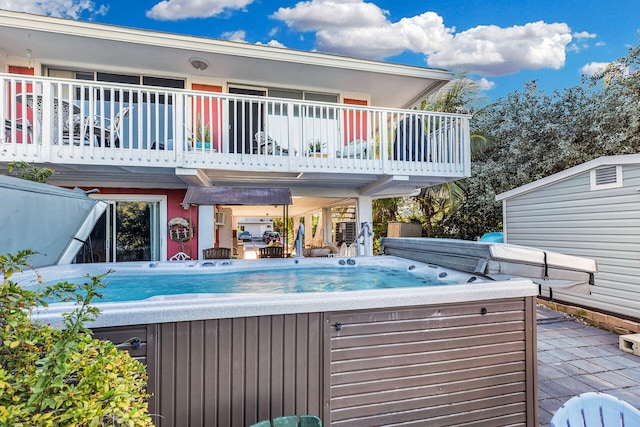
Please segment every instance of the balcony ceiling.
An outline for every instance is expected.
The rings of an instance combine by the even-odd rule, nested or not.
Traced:
[[[203,170],[203,178],[207,180],[208,185],[237,187],[290,187],[293,203],[289,208],[289,216],[299,216],[312,212],[317,212],[323,207],[341,206],[354,203],[354,199],[361,195],[371,195],[374,199],[408,194],[417,189],[452,179],[445,179],[418,177],[390,176],[382,178],[374,175],[349,174],[262,172]],[[77,187],[87,190],[99,187],[118,188],[132,188],[131,174],[135,175],[135,187],[143,189],[163,188],[168,189],[186,189],[190,185],[202,185],[177,174],[175,169],[158,167],[122,167],[103,165],[70,165],[54,164],[55,174],[49,179],[48,184],[71,188]],[[282,216],[282,206],[233,206],[234,216],[249,217],[267,215],[277,217]],[[0,173],[6,173],[5,167],[0,167]]]
[[[371,105],[388,108],[410,108],[454,77],[447,71],[387,63],[311,52],[141,30],[0,10],[0,50],[12,60],[18,59],[26,64],[27,49],[31,50],[34,64],[79,68],[112,72],[137,72],[156,76],[180,78],[190,76],[192,81],[205,82],[208,77],[218,81],[249,84],[259,82],[265,86],[297,88],[327,92],[370,94]],[[193,57],[201,57],[210,63],[205,71],[194,70],[189,61]]]

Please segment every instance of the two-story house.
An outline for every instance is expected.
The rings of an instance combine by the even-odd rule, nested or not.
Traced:
[[[468,116],[416,110],[415,106],[454,77],[446,71],[311,52],[104,25],[0,10],[0,120],[5,125],[0,136],[0,169],[5,170],[8,162],[23,161],[56,169],[50,184],[98,191],[91,195],[107,202],[109,207],[91,235],[91,258],[80,256],[83,261],[167,260],[180,251],[199,259],[204,248],[232,245],[238,217],[290,217],[311,224],[311,215],[320,214],[325,243],[332,239],[331,208],[354,205],[358,227],[372,221],[372,199],[407,194],[418,188],[470,176]]]

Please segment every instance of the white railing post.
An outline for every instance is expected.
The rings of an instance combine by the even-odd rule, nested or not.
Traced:
[[[379,114],[380,118],[379,125],[379,148],[380,168],[383,173],[390,174],[391,172],[389,165],[390,163],[388,159],[389,152],[389,136],[393,124],[391,120],[392,114],[385,111],[380,111]],[[393,158],[393,154],[391,153],[391,158]]]
[[[43,161],[49,161],[51,158],[53,139],[57,136],[53,134],[53,121],[55,116],[53,113],[53,92],[52,87],[53,83],[49,82],[43,82],[42,87],[42,104],[41,139],[41,157]],[[37,84],[34,82],[33,87],[34,89],[32,94],[34,107],[38,101],[37,98],[39,95],[35,89]],[[37,108],[33,107],[34,121],[38,121],[37,114]]]
[[[180,166],[184,166],[184,151],[187,143],[185,136],[186,133],[184,124],[186,120],[185,113],[185,107],[188,103],[186,102],[187,94],[179,93],[174,98],[175,103],[174,108],[173,139],[174,140],[173,147],[175,151],[175,156],[176,160]],[[168,147],[164,148],[168,150]]]
[[[462,117],[460,120],[462,124],[460,128],[459,144],[462,144],[462,150],[463,155],[460,161],[462,164],[460,170],[462,170],[465,176],[471,176],[471,152],[470,129],[470,120],[468,116],[466,117]]]

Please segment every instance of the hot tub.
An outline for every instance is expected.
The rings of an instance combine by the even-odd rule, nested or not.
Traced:
[[[227,293],[181,293],[155,296],[137,301],[103,302],[96,304],[103,312],[92,327],[96,336],[125,346],[148,366],[151,413],[158,414],[156,426],[244,426],[281,415],[309,413],[319,415],[325,426],[368,426],[406,424],[437,426],[469,423],[537,425],[535,310],[536,286],[529,280],[490,281],[473,275],[392,256],[379,257],[193,261],[174,263],[129,263],[59,266],[39,270],[46,281],[106,272],[108,268],[137,275],[179,273],[196,282],[211,274],[221,275],[267,268],[276,275],[289,269],[342,268],[355,274],[360,267],[379,266],[397,269],[415,275],[430,274],[445,281],[442,286],[421,286],[327,292]],[[68,304],[53,304],[35,315],[42,321],[59,325],[60,313],[71,310]]]

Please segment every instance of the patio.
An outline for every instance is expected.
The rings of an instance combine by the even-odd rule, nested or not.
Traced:
[[[598,391],[608,393],[626,401],[635,407],[640,408],[640,357],[620,350],[618,334],[584,324],[570,317],[539,305],[537,310],[538,360],[539,426],[548,426],[554,412],[567,400],[573,396],[589,391]]]

